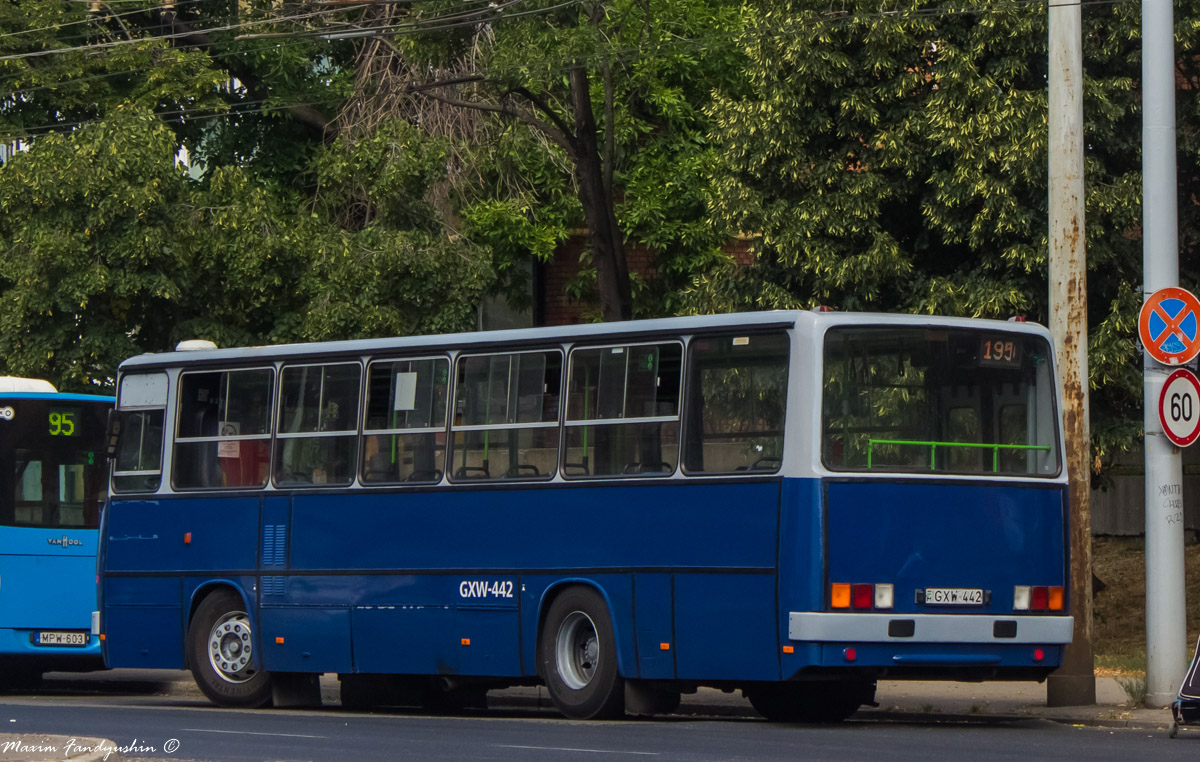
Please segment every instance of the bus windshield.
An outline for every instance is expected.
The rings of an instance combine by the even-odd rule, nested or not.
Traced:
[[[0,424],[4,433],[0,442],[0,526],[75,529],[94,529],[98,527],[100,510],[106,495],[107,464],[102,448],[109,405],[67,398],[55,399],[11,398],[0,401]]]
[[[1055,476],[1060,472],[1050,346],[1040,337],[997,330],[949,328],[846,326],[829,329],[824,343],[822,461],[830,470]]]

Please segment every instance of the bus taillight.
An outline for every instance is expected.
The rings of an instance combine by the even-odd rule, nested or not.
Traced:
[[[851,603],[851,585],[842,583],[835,583],[831,585],[830,604],[832,608],[849,608]]]
[[[832,608],[844,609],[849,608],[865,610],[874,609],[891,609],[894,604],[894,586],[889,583],[877,584],[857,583],[859,584],[831,583],[830,604]]]
[[[874,594],[873,585],[869,584],[854,584],[852,587],[852,607],[858,609],[867,609],[873,607],[874,599]]]
[[[1014,591],[1014,610],[1044,611],[1050,610],[1061,611],[1064,607],[1064,588],[1060,586],[1015,586]]]

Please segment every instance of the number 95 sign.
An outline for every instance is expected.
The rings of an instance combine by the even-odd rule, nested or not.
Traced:
[[[1191,445],[1200,433],[1200,382],[1190,370],[1178,369],[1168,377],[1160,395],[1158,409],[1160,422],[1167,437],[1176,445],[1181,447]]]

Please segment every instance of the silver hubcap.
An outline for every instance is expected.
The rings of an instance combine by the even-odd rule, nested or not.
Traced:
[[[241,683],[251,679],[257,673],[252,664],[252,634],[247,615],[243,612],[230,612],[221,617],[212,628],[208,641],[208,650],[209,660],[215,672],[226,681],[233,683]]]
[[[599,655],[599,645],[595,624],[585,613],[577,611],[567,616],[559,628],[556,643],[556,663],[558,676],[570,689],[579,690],[585,688],[593,679],[598,665]]]

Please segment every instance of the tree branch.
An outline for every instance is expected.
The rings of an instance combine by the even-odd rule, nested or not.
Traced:
[[[159,11],[160,24],[169,28],[171,33],[186,36],[170,39],[171,46],[198,48],[211,48],[214,44],[214,40],[206,34],[195,30],[185,22],[180,20],[175,12],[170,10]],[[323,140],[332,120],[322,112],[310,106],[298,104],[281,107],[297,121],[317,131]],[[229,65],[221,63],[241,82],[253,99],[263,101],[269,98],[269,90],[258,76],[251,68],[240,65]]]
[[[557,145],[562,148],[570,154],[574,154],[574,149],[571,139],[554,125],[546,123],[527,111],[509,108],[503,105],[483,102],[462,100],[439,93],[433,90],[417,89],[416,93],[452,106],[499,114],[510,117],[538,130],[544,134]]]

